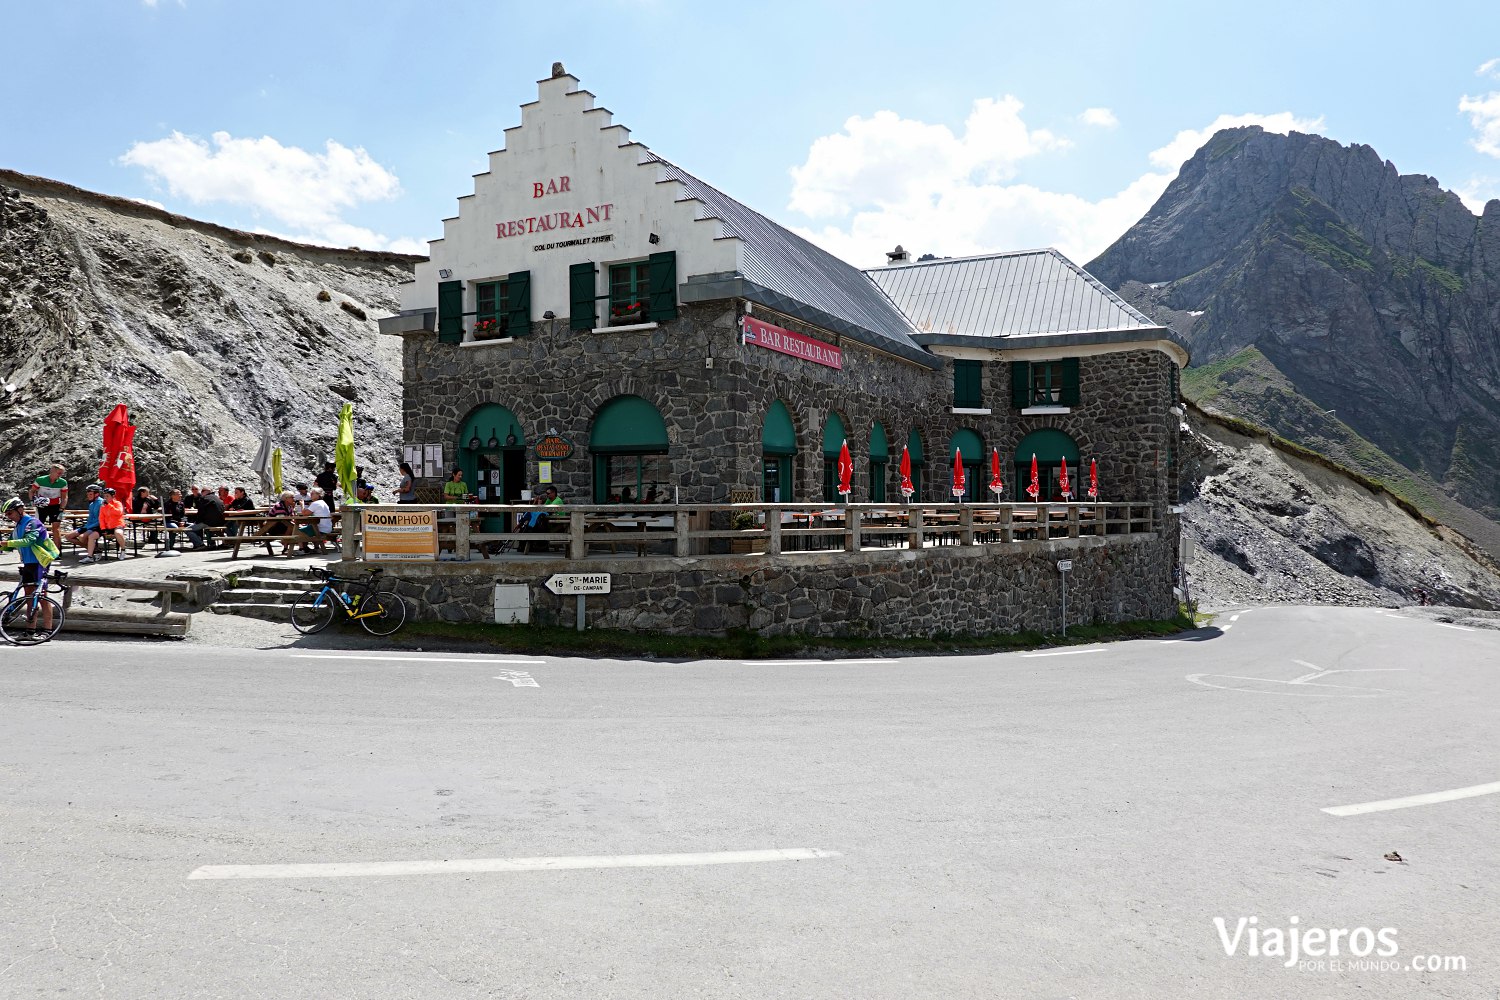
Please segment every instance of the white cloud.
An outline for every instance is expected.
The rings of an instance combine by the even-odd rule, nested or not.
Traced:
[[[1087,109],[1079,115],[1080,122],[1087,125],[1106,128],[1115,128],[1118,124],[1118,119],[1110,108],[1096,107]]]
[[[1500,58],[1495,58],[1487,61],[1479,66],[1476,70],[1476,75],[1500,79]]]
[[[1471,141],[1471,145],[1480,152],[1500,159],[1500,92],[1493,92],[1479,97],[1461,97],[1458,107],[1460,112],[1468,114],[1472,126],[1477,134]]]
[[[374,249],[389,242],[385,237],[343,221],[342,212],[367,202],[389,200],[402,193],[398,178],[360,148],[350,148],[328,139],[321,154],[285,145],[270,137],[236,138],[225,132],[213,133],[213,144],[174,131],[169,138],[133,144],[120,159],[121,164],[139,167],[174,196],[199,204],[218,202],[247,207],[303,234],[297,239],[337,246],[358,245]]]
[[[130,198],[128,200],[155,208],[161,210],[166,210],[164,204],[154,200],[142,198]]]
[[[1488,176],[1473,176],[1466,183],[1455,188],[1454,191],[1468,209],[1476,214],[1482,214],[1488,202],[1500,197],[1500,178]]]
[[[1322,129],[1322,119],[1300,119],[1291,114],[1221,116],[1204,129],[1180,131],[1171,142],[1149,154],[1148,161],[1155,169],[1141,174],[1116,193],[1096,200],[1016,181],[1019,161],[1045,150],[1066,150],[1070,143],[1042,130],[1029,130],[1020,118],[1021,102],[1008,98],[977,102],[961,139],[944,127],[905,119],[885,110],[869,118],[850,118],[841,134],[816,139],[803,166],[794,168],[790,207],[817,221],[818,225],[799,232],[844,259],[865,267],[884,262],[883,253],[898,243],[918,254],[926,251],[948,256],[1052,246],[1082,264],[1093,258],[1136,222],[1165,190],[1181,164],[1218,129],[1253,124],[1274,132]],[[982,132],[998,126],[998,136]]]

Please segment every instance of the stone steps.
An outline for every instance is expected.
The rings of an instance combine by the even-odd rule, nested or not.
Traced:
[[[290,606],[286,604],[273,604],[253,603],[231,604],[218,603],[207,608],[210,613],[243,617],[290,624]]]
[[[290,622],[290,606],[304,593],[318,589],[321,585],[320,579],[309,573],[305,566],[284,566],[257,562],[248,564],[234,575],[235,585],[222,593],[216,602],[205,609],[215,614],[226,614],[277,622]]]

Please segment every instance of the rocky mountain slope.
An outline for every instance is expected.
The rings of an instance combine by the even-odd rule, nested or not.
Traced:
[[[1467,608],[1500,609],[1500,567],[1486,552],[1452,529],[1423,519],[1383,489],[1362,483],[1326,460],[1306,454],[1254,428],[1218,418],[1195,407],[1188,415],[1193,432],[1183,452],[1185,496],[1184,532],[1195,544],[1188,572],[1194,598],[1205,604],[1296,603],[1397,606],[1410,603],[1419,587],[1441,604]]]
[[[1251,127],[1220,131],[1191,158],[1151,211],[1088,268],[1140,308],[1169,323],[1191,342],[1200,376],[1184,378],[1184,390],[1210,406],[1245,417],[1295,441],[1324,449],[1475,536],[1500,554],[1500,375],[1500,201],[1491,201],[1479,218],[1429,176],[1402,175],[1367,146],[1344,146],[1320,136],[1271,134]]]
[[[264,428],[283,450],[286,478],[304,478],[331,454],[340,405],[355,402],[357,455],[376,483],[393,484],[400,441],[400,343],[376,334],[376,319],[397,307],[396,283],[410,276],[411,256],[310,247],[202,223],[131,201],[99,195],[40,178],[0,170],[0,430],[0,490],[11,492],[60,457],[74,480],[90,480],[99,466],[103,416],[119,401],[129,404],[136,426],[137,479],[155,487],[196,482],[255,485],[250,465]]]

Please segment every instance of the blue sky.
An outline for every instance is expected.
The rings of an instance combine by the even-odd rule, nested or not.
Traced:
[[[858,264],[875,264],[893,243],[942,255],[1054,245],[1085,262],[1139,218],[1214,124],[1250,120],[1371,146],[1405,173],[1430,173],[1476,208],[1500,193],[1500,4],[1450,2],[1422,15],[1395,3],[1130,4],[1104,3],[768,3],[741,5],[639,0],[539,4],[314,0],[52,0],[11,5],[3,20],[9,38],[6,97],[0,111],[0,164],[232,226],[342,245],[421,250],[457,202],[557,59],[639,140],[722,189]]]

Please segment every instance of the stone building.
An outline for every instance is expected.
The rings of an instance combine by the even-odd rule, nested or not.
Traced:
[[[1152,503],[1163,539],[1175,540],[1177,377],[1188,356],[1181,338],[1149,320],[1055,250],[912,261],[899,247],[885,266],[863,271],[829,254],[640,145],[557,65],[473,186],[403,291],[401,312],[381,320],[381,331],[404,338],[404,433],[407,444],[460,469],[479,502],[512,501],[546,481],[575,503],[679,499],[683,503],[835,500],[835,457],[846,440],[855,460],[853,501],[899,501],[901,449],[910,456],[917,501],[950,502],[955,452],[967,468],[965,499],[989,502],[991,452],[1001,457],[1006,500],[1024,501],[1035,456],[1044,500],[1060,500],[1063,462],[1079,499],[1097,462],[1100,500]]]

